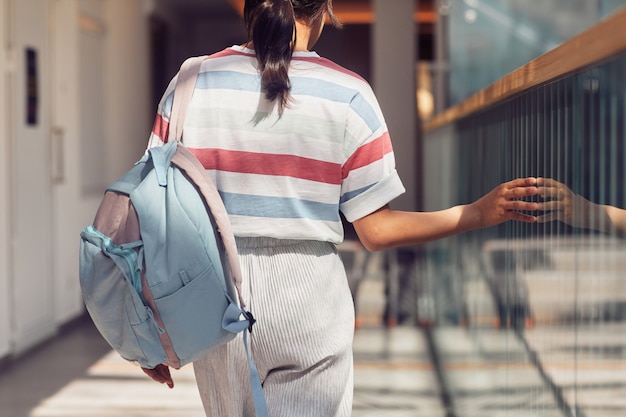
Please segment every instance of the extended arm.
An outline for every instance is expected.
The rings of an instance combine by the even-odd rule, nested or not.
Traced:
[[[478,200],[470,204],[457,206],[445,210],[430,212],[417,212],[395,211],[386,206],[354,222],[354,227],[363,245],[370,251],[376,251],[401,246],[420,244],[475,229],[493,226],[509,220],[516,220],[529,223],[535,222],[537,217],[521,213],[518,211],[534,211],[538,209],[538,203],[524,201],[520,198],[537,195],[538,191],[536,185],[538,181],[534,178],[523,178],[514,180],[500,185]]]

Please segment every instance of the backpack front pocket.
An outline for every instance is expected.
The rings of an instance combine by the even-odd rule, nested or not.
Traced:
[[[182,365],[200,358],[217,345],[231,340],[235,335],[223,329],[222,320],[229,301],[224,291],[215,291],[215,285],[210,282],[218,278],[211,264],[203,273],[195,277],[186,285],[171,295],[154,300],[164,325]]]

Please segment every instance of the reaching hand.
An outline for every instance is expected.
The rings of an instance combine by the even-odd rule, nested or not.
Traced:
[[[155,381],[165,385],[166,383],[169,388],[174,388],[174,383],[171,377],[170,371],[168,366],[162,364],[158,364],[154,369],[142,368],[143,372]]]
[[[538,217],[536,221],[543,223],[558,220],[574,227],[591,229],[607,233],[614,233],[619,236],[626,236],[626,210],[613,206],[594,203],[576,194],[565,185],[555,180],[546,178],[538,178],[538,184],[539,194],[545,201],[539,204],[541,210],[549,212]]]
[[[539,203],[521,200],[522,198],[536,195],[539,193],[537,187],[537,178],[520,178],[501,184],[484,196],[470,205],[478,217],[476,223],[477,227],[490,227],[511,220],[515,220],[528,223],[533,223],[537,221],[537,217],[529,214],[520,213],[520,211],[535,211],[539,209]]]
[[[573,192],[565,185],[555,180],[547,178],[538,178],[538,187],[540,196],[547,201],[540,203],[540,210],[548,212],[538,217],[538,222],[543,223],[558,220],[575,227],[589,227],[589,215],[593,209],[593,204],[589,201]]]

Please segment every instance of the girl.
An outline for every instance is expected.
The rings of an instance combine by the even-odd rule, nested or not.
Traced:
[[[480,227],[488,227],[511,219],[534,223],[537,218],[518,212],[536,210],[537,204],[518,200],[538,193],[533,178],[515,180],[499,186],[474,203],[436,212],[405,212],[390,210],[389,203],[405,191],[395,169],[394,155],[384,118],[370,86],[360,77],[311,51],[328,17],[337,26],[332,10],[332,0],[245,0],[244,16],[249,41],[241,46],[233,46],[208,57],[203,64],[185,123],[184,143],[197,156],[212,177],[223,198],[237,241],[244,278],[244,299],[258,321],[251,336],[251,350],[262,381],[270,417],[338,417],[351,415],[353,381],[352,348],[354,309],[344,269],[335,247],[344,237],[339,211],[352,223],[362,243],[370,251],[423,243]],[[243,343],[229,343],[193,365],[207,416],[233,417],[254,415]],[[166,143],[174,80],[163,96],[149,147]],[[167,367],[145,371],[156,380],[174,386]]]

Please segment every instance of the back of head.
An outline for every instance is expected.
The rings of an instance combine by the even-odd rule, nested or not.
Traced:
[[[332,0],[246,0],[244,8],[244,18],[248,34],[248,41],[253,43],[262,78],[262,87],[269,101],[278,100],[280,113],[289,103],[291,86],[288,76],[288,71],[295,45],[296,21],[309,25],[325,13],[330,17],[334,24],[339,24],[332,12]]]

